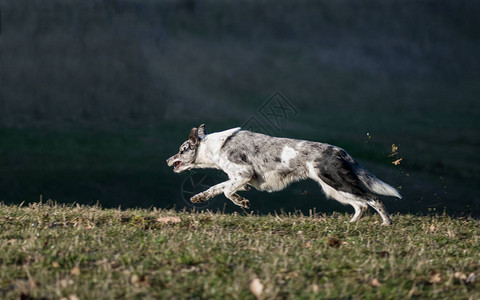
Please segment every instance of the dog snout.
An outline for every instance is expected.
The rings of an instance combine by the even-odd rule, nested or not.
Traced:
[[[175,155],[171,157],[166,160],[168,166],[172,166],[175,161],[176,157],[176,155]]]

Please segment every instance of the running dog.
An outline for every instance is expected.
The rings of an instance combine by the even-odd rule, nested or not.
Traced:
[[[188,140],[181,145],[177,154],[167,159],[167,164],[174,167],[173,172],[178,173],[195,168],[211,168],[220,169],[228,175],[229,180],[215,185],[191,198],[192,203],[204,202],[213,197],[222,193],[235,204],[244,208],[250,208],[249,201],[236,192],[249,190],[251,186],[261,191],[280,191],[293,182],[309,178],[319,183],[327,197],[332,198],[343,204],[353,206],[355,212],[350,222],[356,222],[361,218],[369,206],[376,210],[380,215],[383,221],[382,225],[391,225],[392,221],[379,198],[373,194],[377,194],[402,198],[396,189],[377,178],[361,166],[344,150],[336,146],[323,143],[309,141],[275,137],[243,130],[239,127],[220,132],[208,134],[203,123],[198,128],[192,128]]]

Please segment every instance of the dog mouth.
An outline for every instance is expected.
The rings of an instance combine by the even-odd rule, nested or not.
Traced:
[[[173,164],[174,168],[174,171],[178,171],[178,170],[182,164],[182,162],[180,161],[175,161]]]

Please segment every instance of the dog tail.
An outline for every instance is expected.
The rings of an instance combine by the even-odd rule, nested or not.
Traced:
[[[358,165],[356,169],[355,167],[355,172],[357,176],[360,180],[363,185],[369,190],[377,194],[389,196],[393,196],[401,199],[402,197],[396,189],[388,184],[380,180],[367,170],[359,166]]]

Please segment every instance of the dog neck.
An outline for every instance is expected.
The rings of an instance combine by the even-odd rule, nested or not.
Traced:
[[[212,168],[221,169],[220,165],[223,160],[226,160],[221,155],[221,150],[223,146],[227,139],[242,129],[240,127],[236,127],[231,129],[219,132],[211,133],[201,140],[200,144],[197,150],[197,154],[195,162],[197,168]]]

